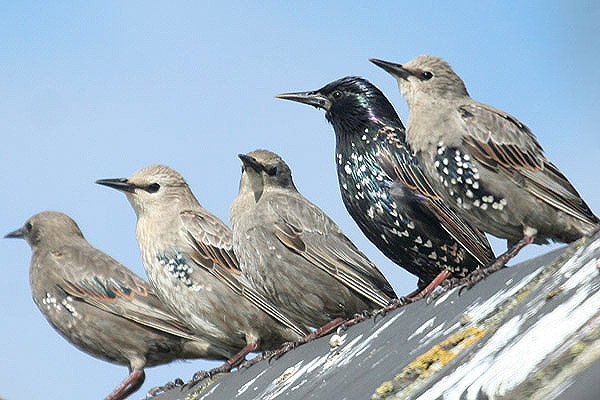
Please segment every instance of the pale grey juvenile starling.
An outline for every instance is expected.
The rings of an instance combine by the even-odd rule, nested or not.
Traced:
[[[162,301],[177,315],[192,327],[194,333],[205,338],[232,358],[219,371],[227,371],[240,363],[249,352],[271,350],[288,341],[295,341],[309,333],[309,329],[293,321],[250,287],[241,275],[236,258],[232,250],[232,233],[228,226],[200,205],[182,176],[171,168],[161,165],[151,165],[138,171],[128,178],[97,180],[98,184],[109,186],[125,193],[137,216],[137,238],[144,265],[150,280]]]
[[[418,290],[408,297],[416,300],[429,293],[448,276],[461,277],[493,260],[494,255],[484,234],[471,226],[447,206],[441,197],[432,187],[422,170],[418,158],[414,156],[405,139],[405,128],[394,108],[382,92],[367,80],[359,77],[344,77],[313,91],[283,94],[275,97],[296,101],[324,109],[326,118],[334,128],[336,140],[336,153],[335,162],[342,198],[346,208],[366,236],[390,259],[419,278]]]
[[[325,213],[301,195],[294,186],[289,167],[277,154],[264,150],[258,150],[246,155],[240,155],[243,165],[240,192],[231,207],[230,218],[234,232],[233,239],[234,250],[240,261],[240,267],[256,289],[275,303],[281,311],[308,326],[320,327],[337,318],[349,318],[365,310],[371,310],[386,306],[396,297],[392,288],[375,265],[362,254]]]
[[[498,109],[471,99],[463,82],[446,62],[437,57],[427,55],[418,57],[402,65],[379,60],[370,60],[396,77],[401,92],[409,105],[409,118],[406,136],[408,142],[420,160],[428,177],[450,206],[476,227],[495,236],[506,239],[510,250],[494,263],[494,269],[500,268],[525,245],[532,242],[543,244],[549,241],[571,242],[598,229],[599,221],[564,175],[545,156],[542,149],[530,129],[514,117]]]
[[[111,257],[91,246],[84,237],[76,223],[66,215],[58,212],[46,211],[33,216],[19,229],[6,235],[7,238],[23,238],[31,245],[32,251],[30,278],[33,300],[52,326],[66,339],[82,351],[100,359],[129,367],[130,374],[106,399],[123,399],[138,389],[145,380],[144,368],[167,363],[180,358],[228,359],[229,353],[194,335],[190,329],[165,308],[146,282]]]

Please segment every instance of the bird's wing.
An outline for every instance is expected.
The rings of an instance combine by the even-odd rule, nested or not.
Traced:
[[[396,129],[386,126],[381,129],[385,131],[385,146],[381,146],[377,155],[379,163],[390,180],[410,189],[415,195],[415,200],[420,200],[420,204],[440,223],[441,227],[482,265],[486,265],[494,259],[494,254],[485,235],[480,231],[470,225],[449,208],[431,185],[425,176],[415,157],[411,157],[410,150],[399,137]]]
[[[83,248],[66,246],[51,252],[50,256],[61,269],[61,279],[57,279],[57,286],[73,298],[87,303],[104,311],[172,335],[193,340],[198,339],[187,326],[169,312],[156,296],[149,284],[109,256],[93,248]]]
[[[231,229],[215,216],[204,210],[185,210],[180,213],[180,217],[187,235],[188,241],[192,249],[190,253],[191,258],[199,267],[203,268],[229,287],[236,293],[267,314],[302,337],[310,333],[309,329],[291,320],[281,312],[265,298],[248,285],[241,281],[239,263],[233,252],[232,245],[232,234]]]
[[[304,198],[300,194],[290,196],[289,195],[271,195],[268,200],[269,206],[278,218],[274,224],[274,234],[283,245],[300,255],[316,267],[324,271],[345,285],[379,306],[384,307],[396,296],[393,290],[385,278],[377,268],[343,233],[339,228],[324,212]]]
[[[520,184],[524,182],[526,189],[541,200],[574,217],[588,223],[595,223],[599,221],[564,175],[544,156],[542,148],[529,128],[512,116],[491,106],[480,103],[472,103],[459,106],[458,111],[467,135],[463,139],[463,144],[474,158],[486,167],[503,173]]]

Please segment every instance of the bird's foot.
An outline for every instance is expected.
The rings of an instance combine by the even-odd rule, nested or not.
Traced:
[[[270,363],[272,360],[276,360],[283,356],[284,354],[298,346],[303,343],[300,341],[296,341],[292,342],[286,342],[280,349],[273,351],[268,354],[268,362]]]
[[[184,386],[184,383],[182,379],[178,378],[177,378],[173,381],[167,382],[165,385],[156,387],[153,388],[148,391],[146,398],[157,396],[157,395],[176,388]]]
[[[361,322],[374,316],[374,313],[368,310],[364,310],[360,313],[358,313],[354,315],[351,319],[344,321],[337,327],[337,334],[348,329],[349,327],[357,324]]]
[[[386,306],[378,310],[373,313],[373,320],[376,324],[377,319],[384,317],[388,314],[387,313],[398,308],[402,307],[415,301],[417,301],[410,297],[403,297],[392,299],[390,303]]]
[[[509,260],[516,256],[522,248],[531,243],[535,240],[535,236],[531,235],[525,235],[521,240],[492,262],[485,267],[473,271],[464,278],[458,279],[451,279],[444,282],[442,289],[443,293],[437,294],[436,298],[442,294],[454,288],[459,287],[459,295],[461,295],[464,290],[469,290],[477,283],[485,279],[492,274],[504,268]]]
[[[263,352],[262,354],[257,356],[250,360],[246,360],[239,364],[238,369],[245,369],[249,368],[255,364],[267,358],[268,358],[268,352]]]
[[[451,272],[447,270],[442,270],[426,287],[414,295],[409,295],[409,297],[413,302],[424,298],[428,298],[434,291],[437,287],[441,285],[449,279],[451,275]]]
[[[199,371],[194,374],[191,380],[188,385],[190,389],[195,386],[199,383],[206,379],[212,379],[216,375],[223,373],[231,372],[232,367],[230,364],[226,363],[221,366],[214,368],[208,371]]]
[[[446,293],[455,288],[459,288],[458,296],[460,296],[464,290],[469,290],[477,283],[483,280],[496,271],[504,267],[503,265],[497,269],[497,267],[493,264],[489,265],[495,267],[489,270],[488,267],[478,269],[471,272],[470,274],[463,278],[454,278],[448,279],[442,284],[440,289],[436,291],[427,297],[427,303],[429,303],[436,300]]]
[[[460,278],[448,278],[441,284],[439,289],[433,292],[427,296],[426,300],[427,304],[429,304],[434,301],[435,301],[454,288],[460,286],[459,284]]]
[[[199,371],[195,373],[194,374],[191,381],[190,381],[188,385],[190,388],[201,382],[206,379],[207,379],[211,378],[210,371]]]

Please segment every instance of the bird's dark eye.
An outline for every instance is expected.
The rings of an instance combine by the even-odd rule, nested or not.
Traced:
[[[273,176],[277,174],[277,167],[275,166],[273,167],[271,167],[265,170],[269,176]]]
[[[150,185],[146,188],[146,191],[150,193],[154,193],[158,191],[160,189],[160,185],[158,183],[154,183]]]
[[[29,222],[28,221],[25,225],[25,227],[27,231],[31,231],[32,227],[32,224]]]
[[[424,80],[428,80],[432,78],[433,76],[433,74],[432,73],[428,71],[425,71],[421,73],[421,78]]]
[[[338,90],[337,90],[333,92],[332,95],[334,99],[340,99],[342,96],[342,92]]]

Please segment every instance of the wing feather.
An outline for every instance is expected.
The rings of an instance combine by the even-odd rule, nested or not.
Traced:
[[[385,278],[373,263],[352,244],[335,223],[318,208],[297,193],[297,198],[288,196],[274,195],[269,198],[269,205],[279,218],[275,225],[275,236],[287,247],[300,255],[316,267],[327,273],[343,284],[381,307],[386,306],[395,295],[391,287]]]
[[[232,233],[229,227],[223,223],[220,219],[204,210],[188,210],[181,212],[180,216],[187,233],[189,243],[193,250],[190,255],[192,259],[199,267],[203,268],[229,287],[236,293],[283,325],[292,330],[301,337],[311,332],[302,325],[293,321],[282,313],[265,298],[256,291],[239,279],[241,273],[238,261],[232,249]]]
[[[488,168],[495,170],[516,182],[525,182],[524,187],[532,194],[541,200],[566,213],[586,223],[598,223],[599,221],[564,175],[544,156],[542,148],[529,128],[512,116],[493,107],[479,103],[474,103],[460,106],[458,110],[461,116],[467,135],[463,140],[463,144],[474,159]]]
[[[393,132],[387,135],[387,146],[382,148],[378,155],[380,163],[389,179],[407,187],[423,198],[422,204],[425,209],[429,211],[440,224],[442,228],[482,265],[486,265],[493,260],[494,256],[486,236],[480,231],[469,224],[448,207],[426,178],[416,158],[409,158],[410,150]],[[388,131],[393,129],[387,127]],[[402,151],[398,151],[399,146]]]
[[[192,340],[198,339],[187,326],[169,312],[158,299],[149,285],[141,278],[107,255],[91,247],[82,249],[74,246],[66,246],[51,253],[58,265],[62,266],[63,276],[58,281],[57,286],[66,293],[75,299],[86,303],[106,312],[173,335]]]

